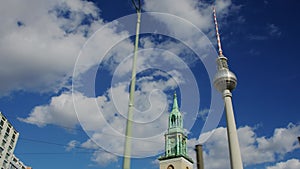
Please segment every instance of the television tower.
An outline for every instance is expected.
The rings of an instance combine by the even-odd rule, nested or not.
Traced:
[[[231,169],[243,169],[243,167],[240,150],[237,133],[236,126],[233,109],[232,102],[232,95],[231,91],[236,87],[237,83],[237,79],[234,73],[229,70],[227,62],[227,58],[223,55],[218,27],[215,8],[213,8],[214,21],[216,30],[216,34],[218,47],[218,53],[219,55],[217,59],[217,63],[218,69],[216,74],[214,78],[214,85],[217,90],[221,93],[222,93],[225,104],[226,115],[227,125],[227,132],[229,147],[230,159],[231,165]]]

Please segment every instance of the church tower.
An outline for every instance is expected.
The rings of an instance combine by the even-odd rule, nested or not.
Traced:
[[[159,158],[160,169],[193,169],[193,163],[192,159],[188,156],[187,151],[187,137],[184,132],[183,123],[183,118],[181,113],[179,110],[178,106],[176,92],[174,95],[173,107],[171,112],[169,116],[168,129],[166,134],[165,135],[165,154]]]

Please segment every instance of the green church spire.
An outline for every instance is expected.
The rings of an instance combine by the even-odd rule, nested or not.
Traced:
[[[177,96],[176,92],[174,92],[173,105],[173,110],[176,109],[178,109]]]
[[[175,92],[174,94],[172,111],[169,115],[169,121],[168,130],[166,134],[165,135],[165,156],[161,157],[160,160],[172,158],[183,157],[193,163],[190,157],[188,157],[187,152],[187,137],[184,132],[183,123],[183,118],[178,106],[177,96]]]
[[[179,110],[178,104],[177,101],[177,96],[175,91],[173,101],[173,107],[171,112],[169,116],[169,131],[172,130],[183,131],[183,124],[182,115],[180,111]]]

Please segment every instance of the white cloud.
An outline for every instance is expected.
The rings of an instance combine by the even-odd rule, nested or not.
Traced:
[[[206,150],[203,155],[205,168],[209,168],[213,169],[218,168],[227,168],[228,165],[229,167],[228,148],[227,143],[226,128],[220,127],[213,131],[213,135],[210,137],[208,141],[204,143],[204,149]]]
[[[105,166],[111,163],[117,162],[118,160],[118,156],[114,154],[104,150],[95,143],[92,139],[89,139],[85,142],[80,144],[82,148],[94,150],[94,152],[91,158],[91,161],[96,163],[97,164],[101,166]],[[110,142],[111,141],[105,140],[108,142]],[[106,136],[105,139],[108,139]]]
[[[105,24],[99,15],[100,9],[91,2],[78,0],[67,0],[63,1],[57,0],[50,1],[42,0],[43,1],[33,0],[26,1],[18,0],[6,1],[1,2],[0,11],[0,19],[1,23],[0,34],[0,60],[1,58],[0,66],[1,70],[0,77],[1,82],[0,87],[0,91],[1,95],[7,95],[11,92],[21,90],[29,92],[56,92],[65,86],[69,88],[75,62],[80,50],[90,35]],[[90,58],[85,58],[85,63],[88,67],[96,64],[94,55],[98,52],[103,53],[107,50],[107,45],[114,43],[116,39],[123,36],[122,33],[116,33],[113,27],[107,27],[103,28],[105,34],[100,34],[105,43],[94,45]]]
[[[212,7],[215,6],[218,14],[218,21],[224,21],[224,18],[231,13],[238,11],[241,8],[232,3],[231,0],[219,0],[215,2],[215,4],[208,3],[203,1],[191,0],[179,0],[175,3],[171,0],[166,0],[162,1],[157,0],[145,1],[144,10],[165,13],[172,14],[176,16],[184,19],[190,22],[196,26],[214,41],[215,39],[215,31],[212,16]],[[184,24],[178,24],[178,21],[162,17],[156,18],[162,22],[167,25],[168,29],[172,32],[179,37],[183,38],[187,41],[191,41],[197,46],[205,45],[199,36],[196,36],[194,31],[186,31],[192,29]]]
[[[199,117],[204,121],[205,121],[207,117],[210,112],[210,110],[206,108],[207,109],[200,110],[198,114]]]
[[[275,162],[282,159],[286,154],[295,150],[299,148],[297,137],[300,133],[300,125],[289,124],[286,128],[279,128],[275,129],[273,135],[268,138],[264,136],[259,137],[255,132],[256,129],[248,126],[238,128],[238,133],[243,163],[245,166],[249,166],[269,162]],[[227,131],[225,127],[220,127],[211,132],[214,132],[209,139],[204,144],[204,158],[205,168],[215,169],[220,168],[230,168],[229,158],[229,154],[227,138]],[[190,155],[195,158],[195,154],[192,149],[199,141],[195,139],[191,139],[189,144],[190,150]],[[293,160],[288,164],[284,163],[280,163],[275,166],[281,166],[290,165],[291,162],[294,165],[299,165],[299,160],[298,163]],[[208,132],[203,134],[209,134]]]
[[[80,48],[86,39],[83,34],[84,29],[91,31],[86,27],[80,25],[80,22],[90,14],[96,18],[98,17],[98,10],[90,3],[86,1],[42,1],[32,0],[28,1],[16,0],[6,1],[1,2],[0,16],[1,23],[0,34],[1,38],[0,42],[1,60],[1,71],[0,78],[2,82],[0,87],[1,93],[8,93],[14,90],[26,90],[43,92],[54,91],[59,89],[66,84],[71,75],[74,63]],[[64,11],[67,7],[70,14],[70,18],[66,19],[57,15],[53,11]],[[66,29],[71,29],[75,30],[71,33],[66,33]],[[22,22],[22,27],[17,24]]]
[[[79,143],[78,141],[74,140],[71,141],[67,144],[66,151],[70,151],[76,147]]]
[[[102,166],[108,165],[108,164],[113,162],[117,162],[118,160],[117,156],[111,153],[100,150],[99,151],[95,151],[93,154],[92,159],[92,161],[97,163],[98,164]]]
[[[207,3],[202,1],[190,0],[179,0],[175,3],[171,0],[167,0],[161,1],[157,0],[153,0],[151,1],[145,1],[145,3],[144,8],[148,11],[152,11],[172,14],[190,21],[191,22],[201,29],[202,31],[206,31],[213,28],[212,12],[212,8],[213,4]],[[214,4],[220,16],[221,19],[223,14],[224,15],[225,15],[229,13],[229,9],[235,7],[232,3],[231,0],[219,0]],[[175,25],[176,29],[180,28],[180,25]],[[167,22],[172,25],[172,21]]]
[[[281,36],[282,32],[281,32],[279,27],[274,24],[268,24],[267,27],[267,29],[269,33],[269,35],[277,37]]]
[[[273,152],[283,156],[285,154],[294,150],[299,147],[297,140],[297,136],[299,136],[300,132],[300,125],[289,124],[286,128],[278,128],[274,130],[274,132],[273,137],[269,138],[263,137],[257,139],[259,149],[263,149],[265,151],[273,151]]]
[[[273,166],[268,166],[267,169],[299,169],[300,167],[300,163],[299,159],[291,159],[289,160],[288,160],[284,162],[280,162]]]
[[[210,25],[206,23],[211,23],[211,15],[207,15],[209,5],[201,2],[202,1],[188,0],[180,0],[175,3],[174,4],[172,0],[168,0],[162,1],[155,0],[151,1],[145,1],[145,9],[149,11],[168,13],[184,18],[191,21],[193,23],[194,23],[201,28],[207,29],[211,27],[210,26]],[[200,11],[200,6],[202,7]],[[177,27],[179,26],[178,24]]]
[[[74,128],[78,122],[75,111],[74,112],[74,107],[71,93],[63,93],[62,95],[53,97],[48,105],[43,105],[35,107],[28,117],[26,118],[18,118],[21,120],[27,123],[34,124],[40,127],[42,127],[48,124],[53,124],[64,127],[69,128]],[[86,104],[87,108],[90,105]]]

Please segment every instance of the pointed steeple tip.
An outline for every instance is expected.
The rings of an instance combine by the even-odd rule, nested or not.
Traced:
[[[177,97],[176,90],[174,93],[173,107],[173,109],[178,109]]]

